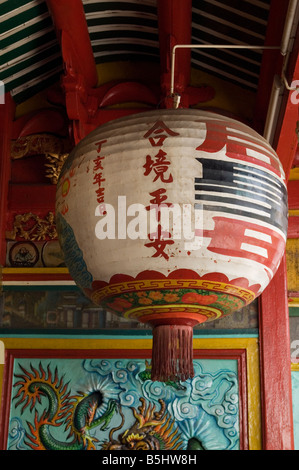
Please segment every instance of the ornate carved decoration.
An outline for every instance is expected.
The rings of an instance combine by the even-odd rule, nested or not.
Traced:
[[[62,154],[58,154],[50,153],[46,155],[46,157],[49,162],[45,164],[45,167],[47,167],[46,172],[46,177],[50,178],[52,184],[57,184],[60,173],[63,165],[65,161],[69,154],[68,153]]]
[[[20,214],[16,215],[14,220],[13,229],[6,232],[6,239],[10,240],[14,240],[18,237],[26,240],[37,241],[49,239],[56,239],[57,237],[55,218],[53,212],[49,212],[44,219],[35,214],[28,212],[30,213]]]
[[[11,143],[11,157],[13,160],[35,155],[45,155],[49,163],[45,163],[46,171],[46,175],[50,180],[52,184],[57,184],[58,178],[62,167],[71,149],[71,145],[68,139],[62,138],[47,134],[35,134],[30,136],[21,137]]]
[[[70,151],[70,143],[67,139],[58,137],[44,133],[45,134],[36,134],[18,138],[17,140],[12,141],[11,146],[11,159],[17,159],[33,155],[52,154],[59,154],[59,155],[67,153]]]

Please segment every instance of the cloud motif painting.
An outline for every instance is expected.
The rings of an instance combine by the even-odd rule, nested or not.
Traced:
[[[214,361],[207,359],[194,361],[195,377],[184,382],[151,382],[150,377],[150,364],[144,359],[46,359],[18,359],[15,363],[9,434],[7,448],[13,450],[186,450],[239,449],[239,400],[237,366],[234,360],[217,360],[217,369]]]

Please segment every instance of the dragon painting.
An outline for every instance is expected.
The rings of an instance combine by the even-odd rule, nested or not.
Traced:
[[[31,372],[20,366],[24,374],[16,375],[19,379],[15,384],[18,390],[14,398],[20,400],[16,403],[16,407],[22,404],[22,413],[29,405],[32,412],[37,402],[41,403],[42,396],[48,398],[48,409],[44,410],[40,416],[35,408],[34,424],[27,422],[30,432],[26,434],[27,440],[26,444],[34,450],[95,450],[97,440],[90,435],[90,430],[98,425],[103,430],[107,428],[110,421],[117,408],[116,400],[110,400],[107,407],[103,407],[103,399],[102,392],[98,391],[85,394],[79,391],[77,395],[70,395],[67,384],[63,384],[63,379],[58,378],[57,367],[53,375],[48,365],[47,374],[40,363],[38,371],[31,364]],[[70,431],[66,442],[58,441],[52,434],[50,430],[64,425],[65,431]]]
[[[173,427],[175,423],[166,411],[164,400],[158,400],[161,406],[160,411],[155,411],[155,405],[149,404],[146,407],[146,402],[144,398],[140,398],[141,406],[138,407],[138,412],[136,409],[132,409],[135,419],[135,423],[131,427],[120,434],[116,440],[112,435],[123,427],[125,419],[121,411],[122,421],[118,427],[111,429],[109,436],[109,442],[104,442],[103,447],[104,450],[165,450],[170,449],[175,450],[182,449],[182,442],[177,428]]]
[[[171,449],[175,450],[183,448],[183,442],[175,422],[166,409],[166,405],[163,400],[159,400],[160,408],[157,412],[155,404],[149,403],[144,398],[140,398],[141,405],[137,409],[131,408],[135,421],[128,429],[123,430],[125,423],[125,417],[119,404],[114,399],[104,400],[103,392],[99,390],[92,391],[87,393],[79,392],[72,396],[68,387],[68,383],[64,383],[63,378],[59,378],[57,368],[53,374],[48,366],[46,372],[40,363],[38,369],[30,365],[30,371],[20,365],[22,373],[14,376],[18,379],[14,385],[17,389],[13,400],[17,400],[16,408],[22,405],[21,414],[27,407],[34,412],[34,422],[27,422],[29,431],[26,432],[26,444],[33,450],[143,450]],[[107,431],[114,414],[119,412],[121,419],[120,424],[109,431],[109,440],[101,443],[96,437],[92,436],[90,431],[99,426],[101,431]],[[64,442],[54,437],[56,429],[62,427],[68,434]],[[42,413],[38,413],[36,405],[41,403],[45,397],[48,401],[48,406]],[[120,430],[119,436],[114,439],[114,434]]]

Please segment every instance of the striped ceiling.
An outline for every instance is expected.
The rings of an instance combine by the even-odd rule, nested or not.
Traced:
[[[59,80],[62,71],[62,62],[60,48],[56,38],[53,24],[45,0],[0,0],[1,28],[1,47],[0,78],[5,84],[5,90],[11,92],[18,103]],[[136,61],[159,61],[158,23],[156,7],[156,0],[82,0],[95,59],[97,64],[112,61],[125,60]],[[192,44],[238,44],[263,45],[265,37],[270,0],[193,0],[192,17]],[[252,90],[257,89],[262,51],[241,50],[193,49],[192,54],[192,66]]]
[[[62,70],[62,62],[60,48],[56,38],[52,20],[49,14],[45,0],[2,0],[0,3],[1,25],[2,32],[0,36],[1,44],[0,79],[5,83],[5,91],[10,91],[18,103],[41,90],[48,87],[54,80],[58,80]]]

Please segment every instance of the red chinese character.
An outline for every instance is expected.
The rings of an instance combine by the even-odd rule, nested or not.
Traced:
[[[156,209],[156,217],[158,221],[160,221],[161,215],[160,208],[163,207],[172,207],[172,203],[165,203],[163,202],[167,200],[166,190],[165,188],[161,188],[149,194],[154,197],[150,200],[151,205],[147,206],[146,205],[146,210],[149,211],[154,208]]]
[[[167,200],[166,190],[165,188],[161,188],[157,190],[150,193],[149,192],[150,196],[153,196],[153,199],[150,200],[150,203],[159,205],[165,201],[166,200]],[[167,203],[166,205],[172,205],[168,203]]]
[[[163,121],[159,120],[152,126],[152,128],[144,134],[144,138],[149,138],[149,140],[152,146],[162,146],[165,140],[168,136],[176,136],[180,134],[171,130],[167,127]]]
[[[103,170],[104,169],[102,165],[102,161],[104,158],[104,156],[98,156],[97,158],[93,160],[94,162],[94,170],[95,172],[99,170]]]
[[[106,180],[103,178],[102,177],[102,173],[98,173],[96,174],[95,174],[93,179],[94,179],[93,185],[94,184],[99,184],[97,185],[101,186],[101,183]]]
[[[158,153],[154,158],[156,159],[154,161],[150,155],[146,155],[146,162],[144,166],[145,170],[144,175],[147,176],[151,173],[152,169],[156,175],[153,181],[155,182],[156,180],[160,178],[162,182],[167,183],[173,182],[173,178],[171,174],[170,174],[168,178],[166,179],[164,175],[167,170],[168,170],[170,163],[170,161],[165,158],[166,153],[160,149]]]
[[[153,257],[157,257],[161,256],[165,258],[166,260],[170,259],[168,254],[164,252],[166,246],[174,243],[174,241],[169,239],[170,238],[171,234],[167,232],[163,232],[160,224],[158,224],[157,231],[156,233],[152,234],[148,234],[148,238],[152,241],[151,242],[144,245],[147,247],[152,247],[157,251],[151,256]],[[164,239],[163,237],[168,238],[168,239]]]
[[[97,153],[100,153],[102,148],[102,144],[106,143],[107,141],[108,140],[104,140],[100,141],[94,144],[97,145]]]
[[[96,190],[97,198],[97,202],[100,204],[104,203],[104,194],[105,188],[101,187]]]
[[[212,153],[220,152],[226,145],[226,155],[231,158],[242,160],[247,160],[251,158],[257,158],[249,156],[246,151],[248,149],[254,150],[254,151],[263,155],[263,159],[258,159],[263,166],[266,166],[263,162],[268,160],[275,169],[280,170],[277,161],[267,151],[256,145],[256,140],[254,136],[250,137],[248,134],[244,135],[244,129],[240,126],[240,132],[238,132],[238,127],[233,129],[230,128],[231,124],[228,122],[215,120],[206,122],[206,137],[203,143],[195,149],[197,150]],[[220,134],[223,138],[219,138]]]

